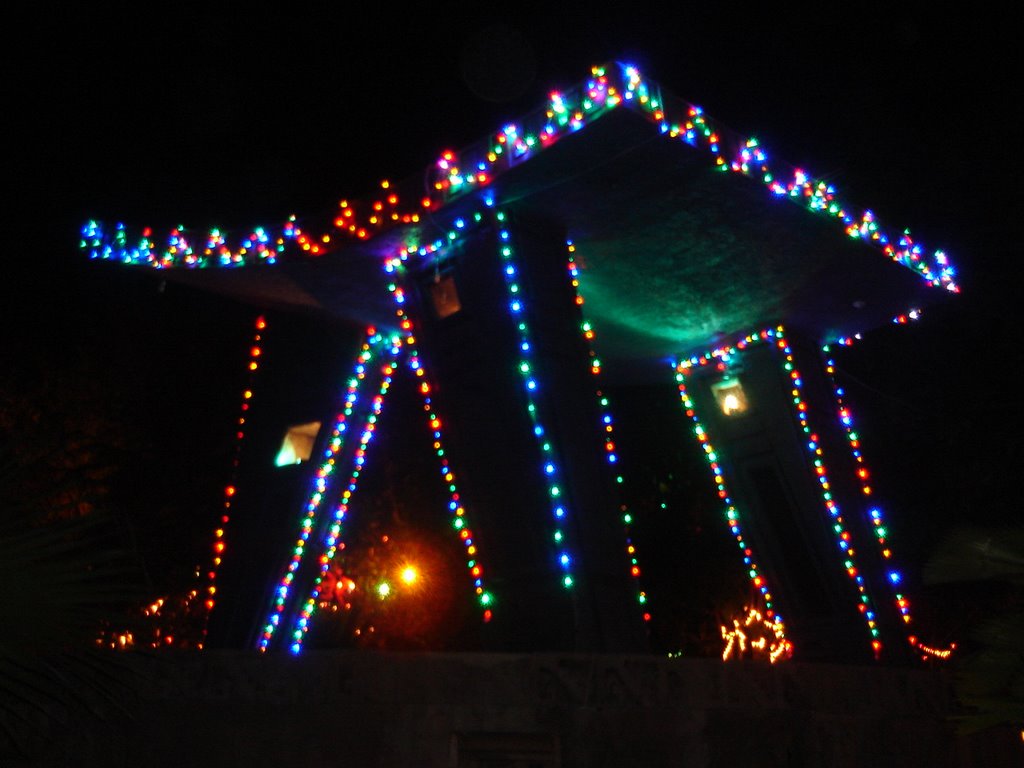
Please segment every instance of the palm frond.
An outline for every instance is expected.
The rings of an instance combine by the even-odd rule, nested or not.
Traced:
[[[15,515],[0,529],[0,578],[5,587],[0,593],[0,614],[8,618],[0,639],[0,746],[10,754],[25,756],[41,745],[48,747],[47,740],[70,722],[108,719],[113,713],[129,714],[123,703],[131,689],[132,669],[120,655],[94,647],[106,619],[140,600],[139,570],[119,546],[111,524],[99,517],[40,523]]]

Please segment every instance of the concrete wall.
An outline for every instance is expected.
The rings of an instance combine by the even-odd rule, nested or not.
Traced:
[[[125,711],[92,723],[72,721],[48,744],[49,757],[24,765],[293,766],[543,767],[712,766],[958,766],[995,768],[1021,765],[1021,739],[1015,732],[991,732],[972,739],[955,736],[949,717],[955,709],[946,678],[939,671],[792,663],[772,667],[760,663],[621,655],[551,655],[371,653],[354,652],[308,652],[299,658],[220,652],[131,659],[133,693],[124,696]]]

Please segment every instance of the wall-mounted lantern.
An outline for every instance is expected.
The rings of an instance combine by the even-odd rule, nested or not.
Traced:
[[[748,410],[748,401],[740,380],[736,376],[727,377],[710,386],[716,402],[724,415],[729,416],[741,415]]]

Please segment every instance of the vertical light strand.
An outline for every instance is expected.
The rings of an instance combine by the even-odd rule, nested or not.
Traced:
[[[464,547],[467,565],[484,622],[489,622],[492,617],[493,595],[484,588],[483,570],[478,558],[477,546],[473,532],[469,525],[456,482],[455,474],[449,463],[443,444],[441,419],[436,412],[432,402],[430,385],[426,379],[424,368],[414,347],[415,339],[410,330],[406,339],[409,364],[419,381],[418,389],[422,397],[423,407],[433,440],[433,447],[440,463],[441,474],[449,494],[448,509],[451,514],[451,523]]]
[[[446,483],[449,496],[448,507],[451,517],[451,523],[465,549],[467,565],[485,624],[493,617],[494,595],[484,587],[483,568],[479,560],[478,549],[456,482],[455,474],[448,459],[443,443],[442,422],[433,405],[430,384],[427,379],[425,368],[419,356],[412,322],[405,310],[406,296],[395,275],[402,270],[411,253],[416,253],[422,257],[438,253],[447,244],[454,243],[467,225],[467,220],[460,218],[454,222],[455,227],[442,238],[422,247],[407,246],[385,261],[384,269],[389,281],[387,286],[396,305],[395,314],[404,337],[408,362],[418,380],[418,387],[433,438],[433,447],[441,465],[441,473]],[[471,217],[473,222],[479,224],[484,217],[478,212]]]
[[[840,550],[844,556],[844,567],[848,576],[854,584],[858,594],[858,609],[865,619],[871,638],[871,646],[876,660],[881,655],[882,645],[876,617],[867,589],[864,577],[856,566],[855,553],[851,536],[846,529],[841,511],[832,494],[819,435],[810,426],[808,415],[808,406],[802,395],[803,380],[795,364],[792,350],[785,338],[784,328],[780,325],[775,330],[775,345],[784,358],[783,367],[790,380],[792,402],[799,425],[806,438],[805,448],[808,452],[820,490],[822,500],[831,519],[831,526]]]
[[[844,399],[846,394],[838,382],[832,346],[850,347],[863,337],[858,333],[851,336],[837,338],[830,344],[823,345],[826,372],[832,384],[839,421],[846,434],[851,453],[856,463],[856,472],[862,493],[866,500],[867,513],[884,561],[888,563],[892,558],[892,552],[888,540],[888,529],[881,506],[871,501],[873,489],[870,483],[870,473],[864,462],[859,434],[856,429],[852,412]],[[886,564],[886,577],[892,588],[896,606],[906,626],[911,625],[910,601],[899,587],[903,580],[902,572]],[[944,649],[926,645],[913,632],[907,638],[910,645],[926,660],[930,658],[944,660],[949,659],[957,646],[954,642]],[[891,319],[894,324],[904,324],[920,319],[921,310],[914,308]]]
[[[534,373],[531,336],[526,317],[524,297],[512,246],[511,234],[506,224],[507,216],[503,211],[496,211],[495,216],[498,227],[498,246],[507,293],[508,309],[516,325],[519,349],[517,368],[522,382],[533,433],[542,453],[542,474],[546,488],[554,524],[552,539],[556,549],[556,557],[563,587],[570,589],[574,586],[573,569],[573,559],[567,546],[565,527],[568,516],[555,451],[540,416],[537,401],[540,385]]]
[[[365,240],[391,226],[419,223],[422,214],[436,210],[460,196],[485,188],[503,173],[619,106],[634,109],[646,118],[663,137],[706,151],[718,171],[735,173],[761,183],[770,194],[791,201],[816,214],[836,220],[845,236],[871,245],[888,258],[912,270],[931,285],[957,294],[956,272],[946,253],[937,249],[930,256],[908,231],[886,233],[870,209],[858,213],[841,202],[833,185],[796,168],[771,160],[756,138],[741,136],[713,125],[701,107],[675,101],[671,115],[666,112],[658,85],[642,76],[638,68],[625,62],[614,66],[592,66],[590,78],[566,92],[551,92],[546,108],[519,122],[508,122],[487,141],[459,153],[445,149],[428,177],[425,191],[420,178],[399,190],[386,180],[381,181],[381,194],[364,201],[341,200],[333,222],[321,221],[318,234],[298,228],[294,214],[279,226],[251,228],[237,245],[230,248],[221,229],[212,229],[205,237],[206,248],[193,248],[188,238],[197,244],[205,238],[198,232],[194,238],[180,226],[171,231],[165,248],[158,249],[149,228],[144,229],[138,245],[130,246],[122,223],[109,232],[97,221],[87,221],[82,228],[81,248],[93,258],[165,268],[237,267],[257,263],[274,263],[287,247],[310,256],[322,255],[335,247],[335,239]]]
[[[291,653],[298,654],[317,606],[322,580],[339,548],[344,548],[341,538],[342,527],[365,464],[368,446],[376,430],[376,426],[383,409],[384,401],[390,389],[397,358],[402,346],[401,339],[396,335],[390,338],[388,347],[389,357],[381,364],[381,384],[373,400],[353,458],[353,467],[339,502],[335,507],[330,526],[325,535],[322,552],[318,562],[318,571],[309,594],[296,618],[292,632]]]
[[[733,348],[713,351],[705,355],[680,361],[676,368],[676,381],[685,413],[693,423],[693,433],[701,447],[712,473],[718,496],[725,508],[725,515],[728,527],[741,552],[749,579],[764,601],[765,615],[780,627],[780,632],[784,637],[785,627],[783,619],[775,610],[773,597],[766,579],[754,556],[752,548],[744,537],[741,525],[741,516],[731,497],[717,453],[697,413],[686,386],[687,377],[698,367],[703,366],[725,354],[729,355],[753,342],[767,340],[770,331],[765,330],[748,336]]]
[[[360,388],[365,379],[368,365],[379,352],[384,337],[370,326],[366,332],[366,338],[357,357],[352,373],[348,380],[341,412],[337,415],[330,439],[324,451],[321,463],[317,470],[300,525],[300,530],[288,566],[275,591],[273,605],[265,623],[258,644],[259,650],[265,653],[278,626],[288,598],[291,586],[302,561],[307,543],[312,531],[336,467],[336,460],[344,445],[349,420],[357,402]]]
[[[232,507],[236,490],[235,486],[248,419],[253,397],[253,385],[262,353],[262,334],[266,327],[266,318],[261,314],[254,323],[255,330],[250,347],[245,386],[236,427],[229,480],[224,489],[221,517],[214,532],[213,551],[206,577],[206,597],[204,603],[205,612],[203,621],[202,636],[198,647],[202,649],[208,631],[209,617],[216,604],[216,576],[226,549],[225,531],[231,519]]]
[[[886,579],[892,588],[896,606],[906,626],[911,623],[910,601],[903,593],[900,586],[903,580],[902,573],[891,564],[892,552],[888,539],[889,535],[883,511],[880,505],[873,500],[873,491],[870,472],[864,460],[860,438],[855,426],[852,412],[845,400],[845,392],[836,378],[836,368],[830,345],[824,345],[823,350],[825,356],[824,365],[826,373],[831,385],[837,409],[837,418],[846,436],[851,455],[855,463],[855,472],[870,522],[882,557],[886,565]],[[910,635],[911,645],[916,645],[916,638]]]
[[[580,328],[587,350],[590,363],[590,371],[596,380],[595,393],[599,411],[600,425],[603,435],[606,461],[614,476],[616,485],[621,486],[624,481],[618,466],[618,456],[614,438],[614,425],[609,398],[603,391],[600,384],[601,362],[594,348],[595,333],[590,322],[585,319],[582,309],[585,302],[580,290],[579,271],[575,257],[576,247],[570,239],[567,243],[568,258],[567,266],[576,304],[580,309]],[[641,583],[641,572],[635,544],[632,537],[632,527],[634,520],[632,513],[622,498],[621,488],[619,488],[619,506],[625,533],[625,546],[630,572],[635,584],[638,603],[643,607],[642,617],[645,622],[651,621],[651,614],[647,605],[648,599]]]

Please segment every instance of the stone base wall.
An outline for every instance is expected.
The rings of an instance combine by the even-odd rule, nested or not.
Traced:
[[[760,663],[613,655],[432,654],[336,651],[304,653],[300,658],[221,652],[133,659],[122,711],[111,711],[95,722],[68,722],[33,761],[11,765],[194,766],[415,766],[419,768],[590,768],[744,766],[908,766],[994,768],[1024,764],[1019,733],[995,730],[971,738],[956,736],[950,716],[956,713],[947,678],[937,671],[790,663],[773,667]]]

